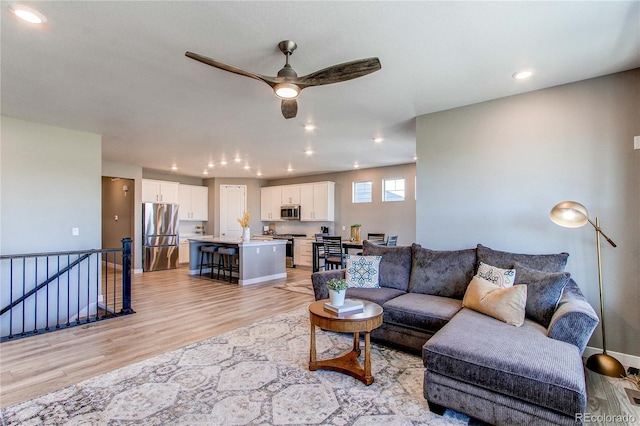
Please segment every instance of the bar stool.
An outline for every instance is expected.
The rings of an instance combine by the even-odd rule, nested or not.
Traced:
[[[218,270],[217,279],[221,278],[220,277],[220,271],[223,270],[223,278],[227,277],[225,271],[229,271],[229,282],[232,283],[232,272],[235,271],[239,273],[239,267],[234,266],[235,260],[238,256],[238,252],[236,248],[230,247],[219,247],[218,252],[219,255],[218,260]]]
[[[202,276],[203,268],[205,266],[210,268],[210,278],[213,279],[213,272],[215,264],[214,263],[214,253],[218,250],[219,246],[210,245],[202,246],[199,248],[200,252],[200,276]],[[204,264],[204,257],[206,253],[208,263]]]

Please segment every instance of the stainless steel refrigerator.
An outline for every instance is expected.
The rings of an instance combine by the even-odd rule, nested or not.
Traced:
[[[179,226],[178,211],[179,206],[176,204],[162,203],[143,203],[143,271],[153,271],[177,268],[178,264],[179,243],[178,230]]]

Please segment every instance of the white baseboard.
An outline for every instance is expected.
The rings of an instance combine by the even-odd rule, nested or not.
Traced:
[[[135,274],[139,274],[143,273],[143,269],[139,268],[141,269],[133,269],[133,273]]]
[[[258,278],[239,280],[238,284],[241,286],[255,284],[273,280],[280,279],[285,279],[287,276],[286,272],[279,274],[275,274],[267,276],[257,277]]]
[[[640,357],[632,355],[611,351],[607,351],[607,354],[612,356],[622,363],[626,367],[631,367],[640,368]],[[602,349],[587,346],[582,357],[587,358],[592,355],[602,353]]]

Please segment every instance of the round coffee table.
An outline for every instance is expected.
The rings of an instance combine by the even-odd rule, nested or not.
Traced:
[[[371,373],[370,344],[370,332],[383,324],[383,308],[375,303],[363,300],[363,312],[355,314],[340,316],[324,309],[324,304],[328,299],[313,302],[309,307],[310,317],[310,353],[309,370],[314,371],[320,369],[336,371],[347,374],[360,380],[367,385],[373,384],[374,379]],[[316,326],[326,330],[340,332],[349,332],[354,334],[353,345],[353,350],[344,355],[334,359],[318,361],[316,357],[316,345],[315,330]],[[360,365],[358,358],[361,352],[360,347],[360,332],[364,333],[364,368]]]

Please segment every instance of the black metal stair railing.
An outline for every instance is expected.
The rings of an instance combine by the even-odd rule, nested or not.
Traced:
[[[131,238],[123,238],[122,248],[13,255],[0,255],[0,342],[17,338],[30,336],[128,314],[135,313],[131,307]]]

